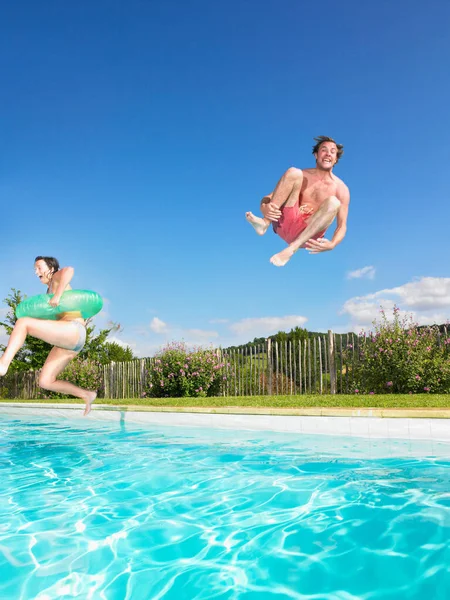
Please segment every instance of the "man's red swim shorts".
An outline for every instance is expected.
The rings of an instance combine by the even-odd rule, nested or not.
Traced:
[[[311,215],[301,210],[299,203],[291,207],[282,207],[281,210],[282,214],[277,223],[273,223],[273,231],[289,244],[296,240],[308,225],[308,220]],[[326,229],[310,237],[313,239],[317,239],[324,236]]]

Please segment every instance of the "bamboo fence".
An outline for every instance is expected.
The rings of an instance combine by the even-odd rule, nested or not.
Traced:
[[[351,375],[353,369],[359,359],[360,344],[365,343],[361,338],[353,334],[344,334],[337,338],[331,330],[326,334],[300,341],[273,341],[269,339],[263,343],[230,350],[219,350],[223,367],[221,371],[222,383],[220,394],[225,397],[234,396],[320,394],[340,394],[353,393]],[[102,397],[114,399],[136,398],[145,396],[148,391],[148,375],[152,367],[153,358],[144,358],[121,363],[111,363],[102,367]],[[39,371],[14,373],[0,380],[0,398],[35,399],[44,397],[45,393],[38,385]]]

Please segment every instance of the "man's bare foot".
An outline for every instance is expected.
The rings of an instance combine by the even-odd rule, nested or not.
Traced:
[[[270,223],[264,219],[256,216],[251,212],[246,212],[246,218],[248,222],[252,225],[256,232],[260,236],[264,235],[269,227]]]
[[[8,366],[6,365],[0,360],[0,376],[4,376],[8,370]]]
[[[293,249],[292,251],[289,247],[284,250],[276,254],[271,257],[270,262],[274,265],[278,267],[281,267],[285,265],[292,257],[294,253]]]
[[[88,397],[85,401],[86,403],[86,407],[84,412],[83,415],[86,416],[90,413],[92,406],[93,403],[97,397],[97,392],[91,391],[93,392],[88,392]]]

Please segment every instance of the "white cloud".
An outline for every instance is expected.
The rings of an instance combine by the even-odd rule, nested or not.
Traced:
[[[183,341],[188,346],[205,346],[211,344],[217,345],[219,334],[217,331],[197,328],[186,328],[174,326],[170,326],[156,316],[150,323],[150,328],[152,332],[158,334],[157,339],[146,327],[138,326],[133,328],[134,334],[134,340],[128,344],[132,348],[134,353],[141,356],[151,356],[164,345],[173,341]]]
[[[132,350],[135,345],[135,342],[129,343],[115,336],[108,336],[108,337],[107,341],[111,343],[115,343],[124,348],[130,347]]]
[[[184,341],[188,347],[206,347],[211,345],[215,347],[220,346],[225,347],[245,343],[254,337],[265,337],[282,330],[288,331],[297,326],[303,326],[307,321],[307,317],[296,315],[277,317],[248,318],[229,324],[224,333],[211,329],[191,328],[169,325],[157,317],[152,320],[150,327],[137,326],[133,328],[133,333],[128,335],[128,339],[133,339],[127,343],[132,349],[134,354],[141,357],[152,356],[166,344],[173,341]],[[121,337],[113,340],[119,343]],[[158,335],[154,335],[152,331]]]
[[[387,318],[392,317],[392,311],[395,305],[399,307],[401,317],[411,315],[413,319],[421,325],[446,322],[450,315],[450,278],[423,277],[394,288],[381,290],[372,294],[351,298],[344,303],[340,313],[350,315],[351,323],[348,328],[354,330],[370,327],[375,319],[379,321],[381,306],[385,310]]]
[[[154,332],[160,334],[166,333],[167,331],[167,324],[163,321],[157,317],[154,317],[151,322],[150,325],[150,329]]]
[[[302,327],[308,320],[305,316],[289,315],[290,316],[276,317],[246,318],[234,323],[229,326],[230,330],[239,335],[245,334],[252,337],[264,337],[282,330],[286,331],[298,326]]]
[[[136,336],[134,340],[126,343],[116,338],[107,338],[111,341],[130,346],[133,352],[136,356],[143,357],[154,356],[156,352],[168,343],[174,341],[184,342],[189,347],[206,347],[211,345],[215,346],[219,345],[218,336],[218,332],[199,329],[180,329],[168,329],[162,332],[162,335],[157,338],[140,329],[135,330]]]
[[[347,273],[347,279],[357,279],[361,278],[374,279],[375,274],[376,270],[373,266],[368,266],[361,268]]]
[[[450,278],[423,277],[414,281],[389,290],[383,290],[377,293],[378,296],[389,294],[399,297],[407,306],[422,311],[434,310],[438,308],[450,308]]]
[[[199,329],[185,329],[187,330],[183,330],[186,336],[191,337],[203,339],[207,339],[216,338],[219,336],[218,332]]]

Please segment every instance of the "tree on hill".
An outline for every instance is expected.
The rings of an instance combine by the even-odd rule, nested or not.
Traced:
[[[236,346],[231,346],[225,349],[226,351],[244,349],[260,345],[264,345],[268,339],[279,342],[286,342],[290,341],[295,342],[302,341],[311,337],[318,336],[324,334],[309,332],[303,328],[297,326],[288,332],[281,331],[267,338],[262,337],[260,338],[256,338],[251,342]]]
[[[116,342],[106,342],[103,347],[104,353],[104,359],[107,359],[105,364],[113,362],[126,362],[131,361],[136,358],[133,354],[132,349],[128,346],[124,347]]]

